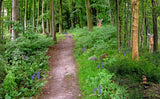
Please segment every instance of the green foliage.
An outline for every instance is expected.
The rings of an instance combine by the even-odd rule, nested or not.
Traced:
[[[124,57],[123,53],[120,53],[120,54],[116,56],[115,61],[114,61],[109,64],[109,61],[112,59],[108,60],[107,60],[103,63],[106,64],[106,68],[112,72],[113,72],[117,75],[122,75],[120,76],[127,77],[125,76],[130,75],[129,77],[131,78],[133,82],[138,82],[136,81],[141,82],[142,80],[142,75],[146,75],[148,81],[151,82],[159,83],[160,81],[159,79],[160,75],[160,69],[159,65],[160,61],[159,60],[160,57],[159,53],[153,54],[153,56],[150,54],[145,54],[145,56],[140,56],[140,57],[139,61],[135,61],[131,60],[131,53],[127,54]]]
[[[30,97],[37,94],[40,90],[41,87],[45,85],[46,82],[42,81],[40,78],[44,77],[45,80],[46,74],[45,76],[44,72],[49,69],[48,64],[48,56],[46,56],[46,52],[48,51],[48,47],[53,45],[54,43],[51,37],[48,38],[38,34],[32,33],[24,33],[26,34],[22,34],[20,37],[13,41],[8,42],[5,46],[6,48],[5,54],[3,59],[7,60],[8,62],[8,66],[3,65],[2,66],[0,61],[0,66],[4,67],[1,69],[7,71],[7,75],[4,80],[3,87],[5,89],[1,90],[0,89],[0,93],[2,90],[2,96],[8,99],[11,98]],[[38,80],[37,78],[38,76],[37,72],[40,72],[40,76]],[[35,73],[35,79],[34,77],[32,81],[32,77]]]
[[[102,53],[106,52],[109,55],[114,54],[116,51],[116,31],[115,27],[107,25],[108,26],[99,27],[101,28],[94,27],[93,32],[91,32],[87,31],[87,28],[79,29],[77,28],[72,31],[71,32],[75,35],[74,38],[76,45],[74,49],[76,59],[80,67],[79,68],[78,77],[79,75],[79,81],[82,93],[84,95],[84,99],[102,99],[113,98],[111,99],[118,98],[124,98],[126,93],[125,89],[124,89],[115,83],[113,82],[112,84],[113,79],[111,79],[115,77],[115,75],[110,73],[108,70],[100,68],[98,70],[97,67],[100,63],[101,65],[101,61],[95,62],[91,60],[88,60],[89,57],[94,55],[99,57]],[[99,85],[103,86],[101,90],[102,94],[98,93],[98,91],[94,92],[96,93],[94,95],[93,92],[94,88],[97,88],[97,90]],[[85,51],[83,54],[82,50],[85,46]]]

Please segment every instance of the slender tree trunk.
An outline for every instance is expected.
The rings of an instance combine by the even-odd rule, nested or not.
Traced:
[[[120,49],[120,45],[119,32],[119,0],[117,0],[116,5],[117,3],[117,50],[119,54]]]
[[[40,0],[38,0],[38,9],[37,20],[36,33],[38,33],[39,21],[39,14],[40,10],[39,12],[40,8],[39,10],[40,4]]]
[[[155,0],[152,0],[152,11],[153,25],[153,31],[154,37],[153,35],[154,41],[154,46],[153,49],[155,53],[158,49],[158,38],[157,25],[157,17],[156,13],[155,8],[157,5]]]
[[[17,22],[19,18],[19,0],[12,0],[12,20],[13,22]],[[13,29],[12,28],[11,40],[16,40],[14,39],[18,37],[18,31]],[[12,27],[14,27],[14,24],[12,24]]]
[[[25,0],[25,13],[24,24],[24,28],[26,32],[27,24],[27,0]]]
[[[143,32],[145,21],[145,11],[143,9],[143,18],[142,25],[140,33],[141,41],[141,48],[143,48]]]
[[[49,19],[47,17],[46,29],[47,27],[47,34],[49,34]],[[47,12],[49,9],[49,3],[47,3]]]
[[[127,39],[129,37],[128,33],[129,35],[128,30],[128,17],[127,10],[128,12],[126,4],[127,6],[127,3],[125,2],[125,30],[126,28],[125,37],[125,42],[127,46],[128,44],[129,43]]]
[[[1,16],[2,6],[3,0],[1,0],[0,3],[0,35],[2,31],[1,30],[2,23]],[[0,43],[3,43],[3,33],[0,38]]]
[[[132,27],[132,59],[133,61],[136,57],[136,60],[139,60],[138,47],[138,30],[139,16],[139,0],[131,0],[132,10],[132,16],[133,20]]]
[[[82,15],[82,8],[80,8],[80,27],[83,28]]]
[[[2,33],[1,37],[0,38],[0,43],[3,44],[3,24],[1,19],[1,15],[2,7],[3,0],[1,0],[0,3],[0,35]],[[2,26],[2,30],[1,32],[1,28]]]
[[[85,0],[85,4],[86,8],[87,18],[88,30],[90,31],[94,30],[93,29],[92,16],[91,17],[90,6],[89,0]]]
[[[45,35],[46,33],[45,32],[44,19],[43,15],[44,11],[44,0],[42,0],[42,32],[43,30],[42,34]]]
[[[59,5],[60,9],[59,7],[59,32],[61,35],[62,31],[62,0],[60,0]]]
[[[57,42],[56,35],[56,26],[55,22],[54,9],[54,0],[51,0],[51,14],[52,12],[51,17],[52,18],[51,23],[52,25],[51,26],[52,30],[51,28],[51,32],[53,36],[53,40],[56,42]]]
[[[110,0],[108,0],[109,11],[110,17],[110,23],[113,24],[112,19],[111,9],[110,4]]]
[[[33,31],[34,33],[35,23],[35,0],[33,0]]]

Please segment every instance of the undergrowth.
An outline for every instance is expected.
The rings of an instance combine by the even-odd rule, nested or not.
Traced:
[[[107,26],[103,26],[99,28],[95,27],[94,28],[92,32],[91,31],[87,31],[86,27],[82,29],[77,28],[71,31],[74,35],[75,46],[74,51],[74,55],[79,66],[78,72],[79,80],[79,84],[81,89],[82,95],[82,99],[124,99],[128,98],[129,99],[133,99],[137,98],[138,99],[142,98],[143,94],[144,93],[138,92],[137,93],[137,89],[132,89],[128,90],[129,85],[140,84],[142,81],[142,75],[146,75],[147,79],[148,82],[159,83],[160,83],[159,76],[160,78],[160,54],[159,52],[155,53],[152,54],[148,52],[148,48],[146,45],[142,50],[140,47],[139,52],[139,61],[133,61],[131,58],[131,48],[127,48],[127,47],[121,49],[120,53],[117,53],[117,45],[116,28],[112,26],[108,25]],[[104,53],[108,53],[108,58],[104,59],[103,63],[101,60],[96,61],[88,60],[88,58],[92,56],[96,56],[99,60],[100,59],[100,55]],[[101,67],[104,66],[104,69]]]
[[[54,40],[50,37],[46,37],[39,34],[33,33],[28,33],[30,32],[23,34],[20,35],[20,37],[13,41],[11,41],[5,44],[4,46],[5,50],[3,54],[0,55],[0,69],[1,67],[0,76],[0,98],[11,99],[16,99],[26,97],[31,97],[38,94],[41,89],[41,87],[45,85],[46,81],[43,80],[46,78],[46,71],[49,70],[48,63],[48,58],[49,58],[46,54],[47,51],[49,46],[53,46],[55,42],[52,41]]]

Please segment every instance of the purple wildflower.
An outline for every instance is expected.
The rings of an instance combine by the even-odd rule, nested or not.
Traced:
[[[102,63],[100,64],[104,66],[104,63]]]
[[[38,70],[37,75],[37,79],[40,80],[40,72]]]
[[[102,66],[100,67],[104,69],[104,66]]]
[[[32,81],[35,76],[35,74],[32,75]]]
[[[124,57],[126,54],[127,53],[124,53]]]
[[[97,69],[100,67],[98,64]]]
[[[130,51],[126,50],[127,53],[130,53],[128,52]]]
[[[99,85],[99,92],[101,95],[101,85]]]
[[[93,91],[94,95],[95,93],[95,92],[97,88],[96,87]]]

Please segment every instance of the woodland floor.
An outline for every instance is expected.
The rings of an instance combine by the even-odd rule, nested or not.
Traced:
[[[59,41],[59,42],[49,49],[48,54],[48,56],[52,56],[49,59],[50,70],[49,73],[48,81],[44,88],[43,87],[43,92],[39,97],[38,99],[80,99],[77,97],[79,93],[78,79],[77,76],[77,68],[74,57],[73,58],[73,53],[74,43],[71,37],[71,34],[69,34],[65,37],[67,38]]]

